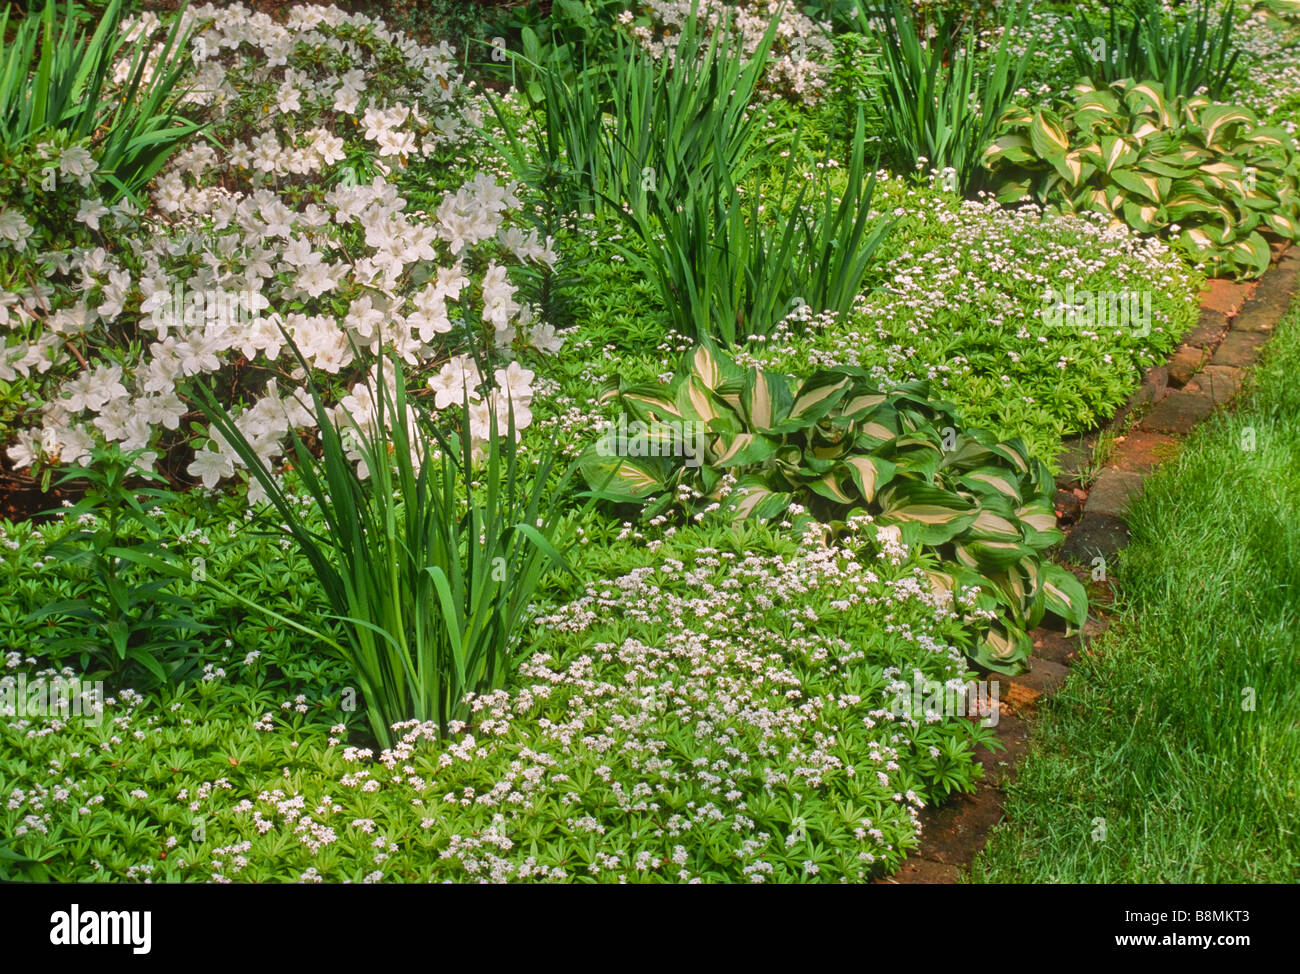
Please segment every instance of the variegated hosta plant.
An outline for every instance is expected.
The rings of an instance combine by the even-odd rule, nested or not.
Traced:
[[[1169,232],[1193,259],[1207,263],[1212,273],[1256,278],[1267,269],[1270,258],[1268,237],[1293,240],[1300,236],[1300,173],[1294,140],[1282,128],[1260,125],[1250,111],[1199,97],[1167,99],[1159,83],[1123,80],[1102,88],[1086,80],[1073,87],[1073,103],[1061,112],[1014,109],[1003,115],[1003,131],[984,155],[984,164],[1001,177],[997,197],[1003,203],[1034,199],[1059,212],[1098,211],[1143,233]]]
[[[1087,617],[1086,595],[1078,580],[1043,555],[1061,539],[1052,504],[1053,481],[1045,464],[1030,457],[1019,438],[1004,442],[981,430],[962,430],[952,404],[930,398],[924,381],[882,388],[861,368],[821,369],[803,382],[757,368],[743,368],[715,349],[703,345],[688,354],[668,385],[620,385],[609,392],[626,415],[585,452],[580,466],[593,494],[614,502],[643,505],[648,518],[679,504],[724,505],[737,519],[781,517],[797,502],[821,523],[832,526],[863,510],[879,525],[896,528],[901,542],[935,555],[928,576],[935,591],[973,597],[969,618],[975,636],[967,651],[980,666],[1000,672],[1020,672],[1032,646],[1028,632],[1049,611],[1077,629]]]

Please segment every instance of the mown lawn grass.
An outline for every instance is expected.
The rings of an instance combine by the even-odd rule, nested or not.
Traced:
[[[1300,307],[1298,302],[1287,315],[1255,375],[1251,390],[1232,414],[1219,414],[1188,441],[1178,460],[1155,476],[1131,515],[1133,541],[1121,558],[1117,617],[1043,712],[1033,748],[1010,792],[1007,822],[996,830],[971,871],[974,882],[1293,882],[1300,873],[1300,388]]]

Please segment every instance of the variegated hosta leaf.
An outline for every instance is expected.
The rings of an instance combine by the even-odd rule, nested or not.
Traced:
[[[799,388],[785,423],[779,424],[782,430],[791,425],[798,426],[816,422],[829,413],[839,402],[852,385],[852,381],[849,377],[837,374],[833,371],[823,370],[813,375]]]
[[[880,524],[899,528],[908,546],[922,546],[943,560],[930,578],[933,585],[961,592],[977,588],[976,605],[994,611],[1001,621],[983,650],[988,664],[1001,665],[1021,646],[1017,634],[1036,623],[1046,604],[1039,562],[1043,549],[1059,540],[1050,503],[1052,479],[1044,463],[1031,457],[1022,439],[999,441],[991,433],[964,429],[954,442],[949,431],[961,428],[954,406],[931,398],[926,383],[908,383],[883,393],[861,369],[822,369],[791,394],[792,379],[755,369],[741,370],[721,352],[697,350],[686,357],[671,387],[630,387],[624,390],[624,410],[647,421],[645,427],[608,436],[584,452],[580,466],[594,496],[643,504],[647,514],[664,512],[677,502],[677,489],[688,484],[710,501],[724,498],[725,475],[740,478],[726,503],[736,522],[783,517],[796,499],[823,520],[834,521],[864,509]],[[673,450],[677,419],[707,422],[708,435],[691,455],[703,461],[698,467]]]
[[[971,540],[962,543],[960,547],[978,569],[987,573],[995,573],[1002,572],[1026,558],[1034,557],[1034,550],[1018,541],[991,541]]]
[[[1251,129],[1247,140],[1257,146],[1270,149],[1283,149],[1290,152],[1295,150],[1295,142],[1285,129],[1274,126],[1258,126]]]
[[[1082,628],[1087,619],[1087,599],[1086,592],[1081,583],[1067,570],[1051,562],[1044,562],[1040,567],[1043,596],[1048,610],[1066,621],[1071,628],[1076,631]]]
[[[715,422],[723,417],[725,412],[731,412],[724,403],[719,402],[712,390],[697,375],[691,374],[679,388],[677,402],[683,415],[691,415],[712,429]]]
[[[1034,548],[1041,550],[1061,542],[1064,537],[1057,524],[1056,513],[1050,501],[1038,500],[1015,510],[1021,529],[1024,542]]]
[[[887,394],[877,392],[865,393],[855,392],[846,398],[841,408],[842,415],[850,419],[858,420],[873,412],[888,400]]]
[[[877,520],[885,524],[899,524],[910,522],[916,524],[919,539],[926,544],[942,544],[952,540],[966,530],[977,514],[970,502],[955,493],[915,481],[896,481],[877,496],[882,510]]]
[[[1043,110],[1035,113],[1028,129],[1030,142],[1035,152],[1041,157],[1048,160],[1063,158],[1070,148],[1070,142],[1064,126],[1058,116],[1049,110]]]
[[[958,478],[958,483],[977,492],[981,491],[988,495],[1002,497],[1015,504],[1020,504],[1022,500],[1018,478],[1004,467],[993,465],[987,465],[973,469]]]
[[[975,541],[1018,542],[1022,539],[1022,531],[1015,521],[985,507],[981,509],[967,530],[966,537]]]
[[[1110,173],[1110,178],[1118,185],[1131,194],[1135,194],[1155,203],[1159,203],[1168,192],[1168,179],[1136,169],[1120,169]],[[1162,189],[1161,182],[1162,178],[1165,184]]]
[[[579,461],[579,468],[594,496],[620,503],[641,502],[664,491],[666,467],[663,461],[653,458],[637,458],[601,455],[597,447],[593,446],[584,452]]]
[[[863,499],[869,503],[874,501],[878,490],[890,481],[898,470],[894,464],[880,457],[864,456],[853,456],[842,461],[842,466],[846,468],[849,476]]]
[[[1156,231],[1163,224],[1159,217],[1160,208],[1153,203],[1125,200],[1122,206],[1122,210],[1126,223],[1138,231],[1148,233]]]
[[[987,168],[992,168],[1001,163],[1017,165],[1032,161],[1035,157],[1031,151],[1031,143],[1027,137],[1019,134],[1006,134],[999,137],[986,149],[982,162]]]
[[[1029,454],[1022,440],[1018,437],[989,447],[991,452],[1012,464],[1020,473],[1030,473]]]
[[[1032,652],[1032,639],[1021,629],[1007,625],[999,625],[990,629],[982,638],[971,654],[973,659],[984,669],[1008,675],[1018,675],[1029,669],[1026,663]]]
[[[1121,136],[1105,136],[1097,143],[1080,151],[1102,172],[1108,174],[1117,168],[1122,168],[1132,165],[1138,159],[1138,153],[1130,141]]]
[[[730,498],[731,508],[738,520],[749,519],[760,521],[768,520],[783,514],[789,507],[793,497],[790,493],[773,490],[757,476],[741,478],[734,488]]]
[[[629,387],[621,392],[620,399],[629,412],[642,422],[650,423],[655,421],[676,420],[695,417],[684,417],[680,407],[670,398],[661,386],[637,385]]]
[[[816,494],[838,504],[848,505],[855,501],[855,497],[841,486],[839,479],[834,469],[819,478],[806,480],[805,485]]]
[[[1221,148],[1230,144],[1229,138],[1233,136],[1233,129],[1243,124],[1251,126],[1257,124],[1254,115],[1246,109],[1227,105],[1208,105],[1200,114],[1199,119],[1204,144],[1208,149]]]
[[[1152,81],[1144,81],[1137,84],[1129,84],[1124,91],[1124,102],[1135,114],[1150,114],[1163,129],[1172,126],[1174,119],[1168,108],[1163,87],[1160,83]]]
[[[738,373],[739,369],[727,358],[709,345],[701,344],[692,352],[691,365],[692,373],[706,389],[715,389],[727,378]]]
[[[745,377],[740,397],[740,404],[742,415],[753,429],[760,431],[770,430],[787,417],[792,403],[792,397],[787,378],[755,368],[751,368]]]
[[[737,467],[761,463],[774,454],[780,446],[780,440],[765,435],[752,433],[723,434],[713,441],[711,462],[718,467]]]
[[[1253,269],[1257,274],[1261,274],[1268,268],[1270,261],[1270,252],[1267,242],[1258,233],[1252,232],[1245,239],[1234,242],[1231,246],[1230,253],[1234,261],[1237,265]]]
[[[1264,214],[1264,219],[1271,229],[1280,236],[1290,240],[1300,239],[1300,222],[1281,213],[1272,212]]]
[[[1034,196],[1032,178],[1027,177],[1019,179],[1008,179],[1000,183],[995,195],[996,200],[1003,205],[1009,205],[1019,203]]]

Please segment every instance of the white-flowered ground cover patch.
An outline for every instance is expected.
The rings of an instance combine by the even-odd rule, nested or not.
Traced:
[[[1145,369],[1163,360],[1196,320],[1200,277],[1161,241],[1090,219],[1044,217],[1032,206],[1008,212],[991,201],[965,201],[881,172],[873,207],[896,222],[854,312],[848,316],[794,314],[765,340],[749,342],[737,360],[804,377],[819,366],[854,365],[872,369],[881,383],[929,379],[936,394],[956,403],[968,423],[1026,439],[1035,453],[1050,462],[1064,436],[1090,429],[1124,402]],[[630,381],[666,381],[690,340],[649,326],[645,312],[648,297],[631,292],[630,272],[613,264],[603,272],[612,278],[582,310],[601,323],[600,340],[584,329],[562,353],[552,372],[564,377],[562,392],[546,400],[566,414],[565,426],[578,438],[591,428],[589,398],[611,374]],[[1133,320],[1124,327],[1088,327],[1083,316],[1057,325],[1050,316],[1072,286],[1077,307],[1085,307],[1085,292],[1136,295],[1143,310],[1150,298],[1150,321]],[[608,296],[621,290],[629,295],[625,302]]]
[[[1294,135],[1297,131],[1296,112],[1300,104],[1300,64],[1296,61],[1294,51],[1300,27],[1294,18],[1289,20],[1269,15],[1260,9],[1240,22],[1233,39],[1243,50],[1244,80],[1235,100],[1252,111],[1267,124],[1277,125]]]
[[[423,47],[362,15],[317,6],[292,7],[283,24],[241,6],[192,8],[193,108],[209,121],[221,148],[200,140],[178,154],[152,186],[152,209],[142,215],[129,202],[108,206],[95,194],[94,159],[82,146],[39,145],[25,180],[12,181],[0,215],[0,242],[29,260],[6,277],[0,308],[8,332],[0,358],[0,380],[43,375],[42,404],[7,447],[16,468],[38,461],[81,462],[96,442],[109,441],[156,456],[192,435],[183,384],[220,373],[222,394],[247,406],[238,423],[266,462],[281,455],[288,429],[312,425],[300,390],[302,377],[280,331],[286,329],[315,371],[351,392],[339,405],[363,424],[371,413],[364,376],[379,347],[393,348],[433,390],[429,400],[437,409],[460,408],[469,385],[471,431],[482,442],[494,410],[503,429],[511,398],[519,428],[528,425],[532,371],[512,362],[532,344],[553,352],[561,340],[539,322],[509,275],[526,262],[545,267],[555,260],[551,245],[520,225],[514,186],[471,164],[473,125],[483,117],[478,97],[455,72],[449,47]],[[200,436],[189,474],[209,487],[235,474],[239,461],[224,440]],[[37,228],[36,210],[56,200],[75,211],[76,239]],[[466,354],[493,354],[495,368],[484,376]],[[132,29],[163,32],[155,16],[147,13]],[[51,186],[40,175],[52,167],[57,175]]]
[[[863,879],[897,864],[918,839],[918,810],[972,781],[974,720],[937,717],[919,724],[891,714],[888,701],[917,674],[942,682],[963,677],[962,653],[951,644],[961,609],[932,595],[916,560],[863,519],[835,546],[758,531],[732,550],[705,547],[694,529],[668,537],[631,572],[593,583],[539,620],[546,634],[510,689],[472,699],[472,720],[440,743],[431,725],[408,724],[400,744],[377,755],[347,738],[361,722],[313,693],[291,696],[264,679],[263,660],[235,662],[173,697],[116,692],[99,728],[80,720],[7,715],[2,732],[7,750],[21,757],[4,783],[1,819],[13,853],[44,863],[26,875],[59,878],[339,881],[420,880],[838,881]],[[33,663],[10,653],[5,681]]]
[[[837,322],[825,315],[795,331],[794,323],[743,358],[800,375],[819,365],[847,364],[872,368],[885,380],[928,379],[939,394],[957,401],[967,422],[1010,435],[1029,435],[1038,455],[1049,457],[1062,436],[1087,430],[1123,402],[1143,370],[1163,360],[1196,319],[1198,277],[1159,239],[1110,229],[1101,220],[1044,219],[1034,206],[1008,212],[991,200],[953,203],[894,179],[881,204],[897,221],[873,290],[861,297],[849,319]],[[1122,326],[1090,324],[1081,316],[1056,322],[1052,316],[1073,292],[1072,306],[1094,310],[1085,293],[1125,295],[1130,309],[1135,295],[1141,312]]]

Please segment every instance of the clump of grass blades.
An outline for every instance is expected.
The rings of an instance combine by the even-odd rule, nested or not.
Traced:
[[[541,140],[533,146],[521,139],[518,127],[492,102],[506,135],[495,141],[519,178],[564,175],[564,198],[582,211],[610,217],[628,210],[644,215],[647,197],[663,197],[678,205],[689,205],[701,188],[717,191],[726,179],[738,180],[760,160],[754,150],[768,113],[751,105],[781,19],[776,15],[754,52],[745,58],[738,35],[726,21],[706,35],[694,7],[682,26],[673,55],[656,56],[636,40],[616,33],[609,61],[573,63],[570,52],[535,45],[529,48],[532,57],[512,53],[515,63],[528,71],[530,82],[525,86],[532,108],[541,108]]]
[[[975,30],[958,30],[955,12],[945,9],[930,41],[923,40],[909,7],[891,0],[883,38],[881,95],[886,134],[906,166],[926,160],[930,168],[955,172],[957,190],[966,194],[980,188],[982,154],[995,137],[1001,117],[1020,86],[1032,51],[1029,44],[1018,56],[1013,49],[1014,38],[1023,37],[1029,6],[1020,2],[1010,4],[1001,17],[1002,32],[996,48],[985,58]],[[865,9],[858,11],[863,33],[871,31],[871,19]]]
[[[876,252],[892,224],[870,213],[876,176],[867,177],[864,154],[864,122],[860,112],[848,156],[847,178],[842,196],[837,197],[830,167],[822,166],[812,201],[796,142],[787,156],[778,193],[764,206],[760,184],[752,184],[746,191],[724,171],[715,187],[702,172],[686,176],[688,204],[678,205],[664,194],[647,194],[644,212],[630,211],[623,217],[647,245],[643,252],[622,248],[626,258],[640,265],[657,285],[675,328],[702,341],[733,346],[751,336],[764,336],[796,308],[847,314],[859,294]]]
[[[360,684],[374,736],[385,746],[392,744],[391,725],[408,719],[434,720],[446,734],[449,721],[466,717],[464,695],[499,688],[514,668],[529,607],[548,566],[568,570],[556,543],[565,531],[557,502],[574,468],[562,472],[557,487],[547,492],[555,468],[551,452],[526,472],[516,442],[513,406],[501,441],[494,416],[481,465],[477,465],[467,422],[457,438],[445,436],[406,396],[401,368],[394,360],[392,389],[383,379],[384,357],[370,392],[376,408],[373,422],[352,425],[340,433],[314,383],[310,389],[320,434],[320,458],[315,457],[296,433],[292,441],[296,472],[324,519],[326,531],[318,534],[208,389],[197,390],[199,407],[265,491],[276,514],[314,570],[335,619],[342,623],[343,642],[262,608],[229,589],[226,593],[331,646],[351,667]],[[348,457],[345,435],[354,436],[369,476],[364,481]]]
[[[1214,8],[1208,0],[1199,0],[1186,15],[1179,30],[1166,30],[1160,4],[1145,0],[1137,0],[1126,13],[1131,16],[1131,22],[1120,17],[1123,5],[1111,6],[1106,24],[1095,24],[1080,12],[1072,18],[1076,42],[1071,51],[1080,75],[1106,85],[1123,79],[1160,81],[1167,95],[1191,97],[1204,87],[1212,100],[1220,101],[1230,82],[1241,52],[1232,41],[1236,5],[1227,3],[1213,24]]]
[[[57,0],[47,0],[41,13],[10,25],[10,4],[0,16],[0,144],[8,155],[53,131],[63,132],[74,141],[90,138],[101,178],[115,190],[115,195],[134,194],[152,178],[175,149],[204,127],[181,112],[180,103],[186,92],[181,82],[188,60],[180,56],[190,37],[181,31],[183,9],[176,14],[165,41],[154,58],[153,45],[145,35],[128,42],[120,29],[123,15],[122,0],[109,0],[93,33],[87,37],[71,0],[59,12]],[[114,63],[124,56],[131,66],[127,81],[121,90],[110,92],[109,75]]]

